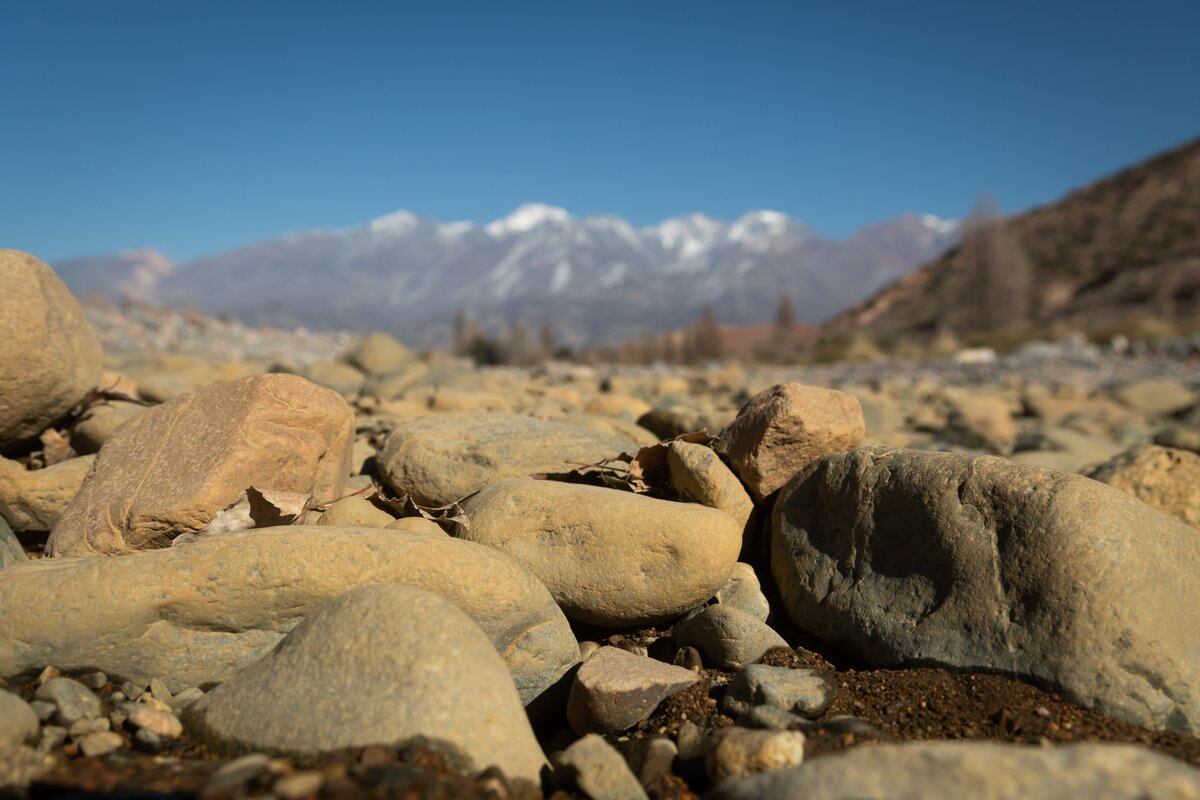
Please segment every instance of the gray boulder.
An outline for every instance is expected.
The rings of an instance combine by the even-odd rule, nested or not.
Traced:
[[[1041,747],[991,742],[941,742],[886,744],[854,748],[812,760],[800,766],[729,783],[707,796],[709,800],[902,800],[919,797],[923,800],[958,800],[969,797],[978,800],[1061,800],[1065,798],[1088,798],[1092,800],[1175,800],[1200,796],[1200,771],[1185,763],[1138,746],[1087,743],[1056,747]]]
[[[325,601],[361,586],[382,583],[409,585],[439,594],[471,616],[489,636],[507,662],[523,700],[530,701],[578,661],[578,647],[564,616],[536,577],[499,551],[442,535],[380,529],[290,526],[206,536],[179,546],[108,558],[46,559],[11,566],[0,572],[0,676],[10,676],[51,663],[62,669],[97,669],[144,684],[152,676],[192,687],[226,679],[273,648],[288,630]]]
[[[377,585],[352,591],[322,606],[291,631],[271,652],[187,707],[186,722],[193,734],[222,748],[306,755],[371,744],[388,744],[419,736],[450,743],[470,757],[477,769],[498,765],[507,775],[536,782],[544,760],[506,666],[487,635],[463,612],[435,594],[407,586]]]
[[[389,435],[377,458],[381,480],[397,493],[411,495],[417,502],[430,505],[442,505],[459,500],[489,485],[538,473],[566,471],[611,457],[630,449],[630,441],[623,436],[608,435],[556,422],[497,412],[479,413],[443,413],[407,421],[397,425]]]
[[[1200,560],[1200,540],[1195,530],[1111,487],[1077,475],[1020,466],[1000,458],[878,448],[823,457],[786,486],[774,508],[771,565],[787,611],[798,626],[845,651],[878,665],[933,663],[953,668],[996,671],[1026,679],[1060,692],[1079,704],[1149,727],[1194,731],[1200,726],[1200,585],[1194,567]]]

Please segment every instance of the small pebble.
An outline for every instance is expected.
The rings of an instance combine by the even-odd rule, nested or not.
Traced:
[[[169,704],[173,696],[166,683],[162,678],[155,678],[150,681],[149,688],[150,694],[157,700],[165,704]]]
[[[849,715],[839,715],[819,724],[824,731],[836,734],[869,735],[874,735],[879,733],[878,729],[862,718]]]
[[[68,734],[70,738],[78,740],[91,734],[110,730],[110,723],[108,719],[102,717],[77,720],[68,727]]]
[[[170,702],[172,709],[176,711],[180,711],[186,708],[194,702],[204,696],[204,692],[200,689],[195,687],[187,687],[176,693]]]
[[[82,754],[87,757],[98,757],[115,751],[123,745],[124,741],[120,735],[110,731],[102,731],[85,735],[78,743]]]
[[[46,666],[38,676],[36,681],[38,686],[40,686],[53,679],[61,677],[60,671],[56,668],[52,666]]]
[[[226,793],[241,787],[267,770],[271,760],[267,755],[259,753],[252,753],[227,762],[214,771],[201,793],[202,797]]]
[[[702,757],[706,754],[708,747],[707,738],[699,726],[691,722],[684,722],[679,728],[676,735],[676,741],[678,756],[681,760],[689,760]]]
[[[62,746],[66,739],[67,735],[67,730],[60,726],[47,725],[42,727],[41,738],[38,744],[38,749],[43,752],[49,752]]]
[[[182,723],[171,713],[139,704],[126,704],[123,710],[127,713],[129,724],[137,728],[150,730],[159,737],[171,739],[176,738],[182,734]]]
[[[703,667],[703,663],[701,655],[697,648],[690,646],[686,646],[678,649],[673,660],[674,664],[697,672],[701,671]]]
[[[323,777],[320,773],[313,771],[299,771],[282,777],[273,784],[273,792],[284,800],[297,800],[317,794],[321,788],[324,781]]]
[[[92,690],[97,690],[104,688],[108,683],[108,677],[104,672],[100,671],[84,674],[79,681]]]
[[[145,692],[143,688],[129,681],[124,681],[120,688],[121,693],[129,700],[136,700],[142,696]]]
[[[128,698],[123,692],[119,691],[115,691],[111,694],[110,698],[113,703],[118,703],[125,702]]]
[[[52,717],[56,710],[56,706],[52,703],[40,700],[33,700],[30,704],[41,722],[45,722]]]
[[[154,754],[158,754],[163,748],[163,741],[157,734],[146,728],[142,728],[137,730],[134,736],[134,743],[137,748],[143,752]]]

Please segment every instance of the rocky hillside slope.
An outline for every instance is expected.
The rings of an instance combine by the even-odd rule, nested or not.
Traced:
[[[1092,330],[1120,326],[1142,317],[1184,324],[1200,310],[1200,143],[1199,139],[1099,181],[1060,200],[1003,221],[1004,235],[1022,251],[1029,275],[1021,276],[1028,295],[1020,300],[1023,314],[1010,321],[1041,329],[1060,324]],[[848,335],[859,331],[885,337],[929,335],[941,326],[962,335],[989,325],[987,281],[969,245],[960,246],[834,318],[825,328],[830,335]]]

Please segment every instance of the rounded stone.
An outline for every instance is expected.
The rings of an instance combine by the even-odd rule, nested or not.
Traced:
[[[0,442],[0,450],[19,441],[36,436],[53,422],[63,417],[98,385],[102,367],[102,354],[98,337],[75,298],[49,266],[31,255],[17,250],[0,249],[0,355]]]
[[[489,485],[538,473],[564,472],[617,455],[631,448],[626,437],[602,434],[565,424],[505,413],[443,413],[407,421],[397,425],[389,435],[377,458],[381,480],[397,493],[410,495],[419,504],[438,506],[457,501]]]
[[[521,480],[488,487],[462,503],[471,523],[457,529],[457,536],[507,552],[541,579],[569,618],[581,622],[618,627],[648,624],[671,619],[709,599],[728,580],[741,547],[742,528],[731,515],[701,505],[660,500],[613,489],[552,481]]]
[[[412,587],[384,585],[360,589],[333,600],[306,618],[270,653],[191,705],[186,713],[189,730],[219,746],[303,755],[374,744],[389,744],[420,736],[449,743],[464,750],[478,769],[496,765],[510,776],[535,781],[544,761],[507,668],[486,634],[468,617],[441,597]]]
[[[443,535],[422,535],[384,529],[286,526],[201,537],[184,545],[109,558],[45,559],[17,564],[0,571],[0,676],[11,676],[52,663],[64,669],[97,669],[144,682],[159,676],[180,685],[200,686],[223,680],[269,651],[300,619],[331,598],[368,584],[393,583],[423,588],[443,596],[477,621],[507,662],[524,700],[532,700],[578,661],[578,646],[565,617],[536,577],[500,551]]]

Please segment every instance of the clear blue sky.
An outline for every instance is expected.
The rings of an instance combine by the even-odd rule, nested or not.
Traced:
[[[0,0],[0,245],[25,248],[50,259],[152,245],[180,259],[300,228],[349,225],[403,207],[437,218],[488,220],[534,199],[561,205],[576,213],[611,212],[643,225],[691,210],[731,218],[752,207],[783,210],[834,236],[911,209],[960,217],[980,192],[992,193],[1006,212],[1047,201],[1100,175],[1200,134],[1200,0],[1093,2],[680,2],[319,2],[257,0],[174,2]]]

